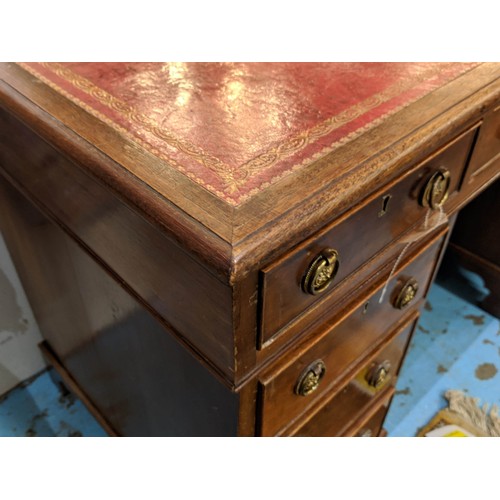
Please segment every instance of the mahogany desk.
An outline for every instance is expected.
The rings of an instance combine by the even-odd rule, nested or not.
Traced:
[[[41,346],[50,361],[111,434],[130,436],[191,435],[330,436],[379,435],[404,353],[458,212],[496,179],[500,172],[500,64],[311,64],[55,64],[0,64],[0,224],[46,341]],[[494,195],[471,224],[482,228],[478,239],[463,234],[456,246],[491,283],[498,283],[498,260],[475,250],[474,244],[497,220],[498,196]]]

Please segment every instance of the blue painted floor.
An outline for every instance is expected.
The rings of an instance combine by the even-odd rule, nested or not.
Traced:
[[[4,396],[0,398],[0,437],[22,437],[26,436],[55,437],[95,437],[106,436],[106,434],[80,401],[71,394],[61,391],[59,385],[52,379],[50,370],[44,372],[33,380],[11,391]]]
[[[484,403],[500,405],[500,321],[436,283],[432,287],[411,343],[397,383],[396,391],[384,424],[389,436],[398,437],[408,437],[415,436],[421,428],[425,426],[439,410],[447,407],[447,401],[443,396],[447,390],[454,389],[463,391],[468,395],[480,399],[481,407]]]
[[[415,436],[420,428],[427,424],[436,413],[448,405],[443,395],[448,389],[459,389],[490,404],[500,405],[500,331],[499,320],[439,285],[434,284],[409,348],[397,385],[397,390],[384,424],[389,436]],[[46,371],[38,377],[0,398],[0,436],[106,436],[106,434],[80,401],[62,391],[52,371]]]

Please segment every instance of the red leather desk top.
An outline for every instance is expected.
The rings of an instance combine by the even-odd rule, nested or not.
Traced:
[[[379,123],[385,118],[476,66],[472,63],[164,63],[21,63],[22,67],[128,138],[133,140],[232,206],[239,205],[253,195],[298,168],[302,168]]]

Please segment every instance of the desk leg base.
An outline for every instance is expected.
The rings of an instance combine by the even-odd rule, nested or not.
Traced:
[[[54,369],[58,373],[66,387],[85,405],[88,410],[102,427],[109,436],[114,437],[118,437],[119,435],[112,427],[98,409],[81,389],[75,380],[62,364],[57,356],[46,341],[42,341],[39,345],[40,350],[47,361]]]
[[[465,269],[478,274],[484,281],[485,286],[490,292],[488,296],[481,301],[478,305],[483,309],[494,316],[500,318],[500,267],[494,263],[487,260],[456,244],[450,243],[449,247],[449,251],[453,256],[458,264]]]

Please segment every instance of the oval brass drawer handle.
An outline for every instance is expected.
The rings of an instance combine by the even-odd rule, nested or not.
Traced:
[[[378,389],[387,383],[390,377],[391,365],[390,361],[387,360],[382,363],[378,365],[376,365],[373,369],[369,371],[366,377],[367,383],[372,387]]]
[[[412,278],[405,282],[397,296],[394,302],[394,307],[398,309],[402,309],[409,305],[409,304],[415,297],[418,291],[418,282]]]
[[[302,373],[299,378],[295,387],[295,392],[297,395],[306,396],[310,394],[316,390],[319,386],[321,380],[325,374],[326,370],[326,366],[322,360],[317,360],[310,364]]]
[[[421,194],[420,204],[425,207],[429,207],[434,210],[442,207],[448,198],[451,179],[450,173],[446,168],[441,168],[430,177]]]
[[[327,248],[320,253],[310,264],[306,272],[302,281],[302,288],[304,292],[312,295],[316,295],[326,290],[333,280],[338,271],[339,265],[339,259],[338,252],[331,248]]]

